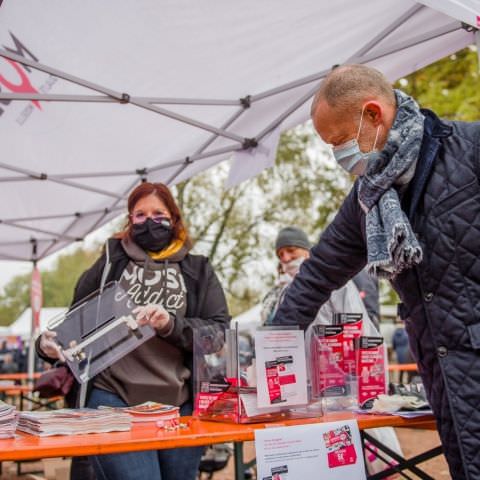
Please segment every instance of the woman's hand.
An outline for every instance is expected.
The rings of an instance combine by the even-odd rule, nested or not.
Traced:
[[[50,358],[60,360],[61,362],[65,362],[65,358],[60,347],[54,340],[58,333],[51,331],[46,331],[41,334],[39,346],[44,355]]]
[[[139,326],[142,326],[148,324],[158,331],[161,332],[168,330],[171,322],[170,315],[161,305],[151,304],[146,305],[137,307],[131,312],[136,315],[136,320]]]

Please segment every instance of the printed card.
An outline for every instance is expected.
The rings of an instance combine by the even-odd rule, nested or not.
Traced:
[[[255,336],[256,366],[258,401],[258,408],[264,408],[276,405],[286,406],[303,405],[308,402],[307,389],[307,382],[304,333],[299,330],[258,330]]]

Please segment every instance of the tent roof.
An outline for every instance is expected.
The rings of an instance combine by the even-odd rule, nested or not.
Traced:
[[[475,41],[472,28],[463,28],[462,21],[475,28],[479,23],[477,0],[403,0],[338,0],[332,7],[332,2],[313,0],[245,0],[239,5],[214,0],[166,2],[143,0],[119,3],[113,0],[47,0],[43,2],[4,0],[0,7],[0,109],[2,157],[0,161],[1,202],[0,207],[0,259],[25,260],[40,259],[83,237],[125,210],[126,194],[142,179],[175,184],[229,157],[232,161],[230,183],[238,182],[272,165],[280,132],[308,119],[310,98],[325,74],[337,63],[364,63],[380,68],[392,81]]]

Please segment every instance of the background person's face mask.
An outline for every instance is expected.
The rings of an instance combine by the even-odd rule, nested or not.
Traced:
[[[305,259],[304,257],[300,257],[298,258],[285,263],[282,262],[282,268],[284,273],[288,275],[293,279],[297,274],[299,271],[301,265]]]
[[[378,126],[372,150],[369,152],[365,153],[361,151],[358,142],[359,137],[362,125],[364,109],[362,111],[359,126],[357,133],[356,138],[348,141],[340,145],[333,147],[333,154],[338,164],[349,173],[355,175],[362,175],[365,173],[370,155],[375,149],[380,129],[380,125]]]

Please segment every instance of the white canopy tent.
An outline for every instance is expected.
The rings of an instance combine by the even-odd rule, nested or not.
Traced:
[[[31,332],[31,325],[32,313],[31,308],[27,308],[22,313],[7,329],[6,334],[13,336],[19,336],[25,339],[29,339]],[[56,307],[48,307],[42,309],[40,315],[40,331],[46,330],[49,322],[53,319],[60,316],[66,312],[68,308]]]
[[[273,164],[279,133],[308,119],[310,99],[324,76],[335,64],[364,63],[381,69],[392,81],[474,42],[480,19],[479,0],[339,0],[335,3],[318,0],[246,0],[242,2],[133,0],[121,2],[110,0],[43,0],[4,0],[0,2],[0,142],[3,154],[0,160],[0,259],[39,260],[94,230],[124,210],[126,194],[142,179],[175,184],[223,160],[232,158],[230,183],[238,182]]]

